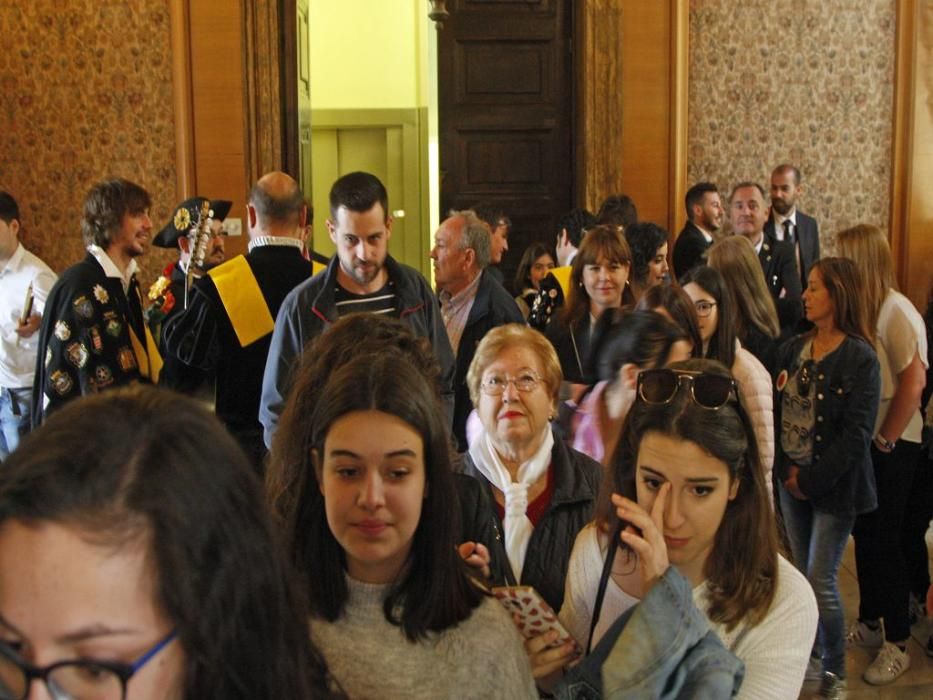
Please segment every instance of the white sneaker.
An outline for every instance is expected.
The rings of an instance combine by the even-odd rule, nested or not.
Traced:
[[[878,629],[871,629],[863,621],[857,621],[850,626],[846,636],[846,644],[847,648],[858,647],[873,649],[877,649],[881,647],[884,641],[883,634],[883,628],[879,625]]]
[[[906,651],[902,651],[893,643],[885,642],[876,658],[863,674],[863,679],[868,683],[874,685],[885,685],[891,683],[903,674],[910,666],[910,656]]]

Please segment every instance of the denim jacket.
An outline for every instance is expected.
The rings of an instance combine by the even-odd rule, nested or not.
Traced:
[[[816,510],[846,517],[874,510],[877,506],[877,495],[870,453],[872,433],[880,399],[880,372],[878,359],[870,344],[853,336],[847,336],[840,346],[817,363],[813,449],[811,464],[800,468],[797,485]],[[782,345],[777,354],[774,408],[776,443],[775,474],[783,481],[787,478],[791,462],[781,447],[782,411],[782,396],[787,380],[799,367],[801,350],[813,337],[809,333],[794,337]]]
[[[701,700],[733,697],[738,691],[744,677],[744,663],[724,646],[715,632],[711,630],[706,616],[694,604],[691,585],[672,565],[638,605],[634,606],[616,620],[591,653],[577,666],[569,672],[553,694],[561,700],[607,698],[690,698]]]

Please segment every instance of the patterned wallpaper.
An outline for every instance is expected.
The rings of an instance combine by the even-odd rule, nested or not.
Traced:
[[[688,184],[707,179],[716,182],[726,195],[737,181],[755,179],[767,187],[772,167],[786,160],[800,167],[806,191],[799,203],[802,210],[818,218],[824,254],[834,252],[834,232],[860,221],[888,227],[896,22],[895,0],[694,0],[690,1]]]
[[[0,186],[17,197],[23,217],[23,242],[58,272],[84,256],[80,233],[80,217],[84,196],[92,184],[109,176],[122,176],[139,183],[149,191],[153,200],[152,215],[155,231],[165,224],[175,203],[175,155],[171,73],[170,25],[167,0],[0,0],[0,37],[5,37],[0,54]],[[156,248],[140,261],[144,285],[153,279],[172,256]]]

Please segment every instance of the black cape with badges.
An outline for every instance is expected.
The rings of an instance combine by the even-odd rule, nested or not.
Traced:
[[[52,289],[46,303],[40,330],[33,396],[32,425],[37,428],[45,416],[75,398],[142,379],[130,336],[130,323],[141,341],[146,342],[138,281],[133,276],[128,292],[124,293],[121,280],[107,276],[95,258],[89,253],[84,260],[64,271]]]
[[[188,365],[166,351],[164,339],[160,333],[160,350],[163,357],[164,363],[158,384],[189,395],[194,394],[209,377],[209,373],[198,367]],[[172,268],[170,290],[176,302],[161,323],[161,327],[165,328],[169,321],[184,311],[186,274],[177,262]],[[193,289],[188,296],[194,297]]]
[[[258,414],[264,369],[272,335],[268,334],[245,346],[241,345],[212,278],[206,275],[193,284],[188,309],[163,323],[162,338],[166,353],[187,364],[205,371],[216,370],[216,413],[258,466],[264,451]],[[311,277],[312,265],[296,247],[271,245],[254,248],[245,258],[261,291],[270,314],[274,320],[286,295],[296,286]]]

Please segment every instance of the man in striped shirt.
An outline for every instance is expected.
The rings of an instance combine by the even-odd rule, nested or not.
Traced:
[[[292,381],[292,377],[307,343],[322,333],[340,316],[359,311],[394,315],[410,325],[415,334],[429,339],[444,373],[445,398],[452,416],[454,358],[436,299],[427,282],[419,272],[394,260],[387,252],[392,228],[386,189],[374,174],[354,172],[340,177],[331,188],[328,230],[337,250],[326,269],[293,290],[285,300],[278,314],[265,370],[259,418],[264,428],[265,444],[270,447]]]

